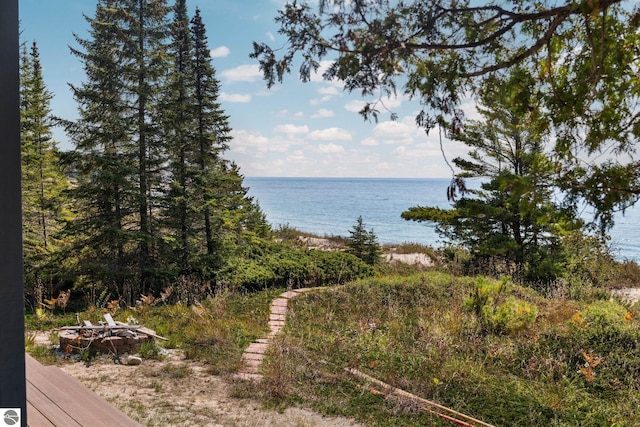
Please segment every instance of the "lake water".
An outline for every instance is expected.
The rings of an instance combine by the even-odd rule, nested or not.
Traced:
[[[244,181],[249,190],[249,195],[256,198],[272,226],[287,225],[302,231],[320,235],[336,235],[347,236],[360,215],[368,229],[373,229],[380,243],[394,244],[412,242],[436,247],[441,245],[442,241],[432,224],[407,221],[400,217],[401,213],[410,207],[420,205],[446,208],[450,206],[446,198],[446,189],[450,179],[324,178],[314,178],[246,177]],[[640,261],[640,234],[638,226],[640,219],[640,208],[628,209],[626,215],[616,215],[616,224],[611,232],[613,247],[618,258]],[[470,181],[469,187],[479,186],[479,182]]]

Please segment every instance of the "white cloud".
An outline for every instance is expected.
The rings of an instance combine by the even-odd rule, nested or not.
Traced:
[[[274,93],[278,92],[278,88],[273,88],[275,89],[266,89],[258,90],[253,92],[253,95],[258,96],[265,97],[274,95]]]
[[[310,117],[315,118],[324,118],[335,117],[335,113],[331,110],[325,109],[319,109]]]
[[[305,116],[304,112],[300,111],[293,113],[286,109],[282,109],[274,113],[277,118],[292,118],[296,120],[300,120],[304,118]]]
[[[404,146],[398,146],[393,150],[393,154],[400,156],[404,156],[406,155],[408,151],[406,147]]]
[[[333,143],[329,143],[331,144],[320,144],[317,149],[318,152],[325,154],[340,153],[344,152],[344,147],[341,146]]]
[[[397,108],[401,106],[404,100],[404,98],[402,94],[398,96],[389,96],[391,97],[381,99],[380,101],[385,108],[392,109]]]
[[[272,156],[268,153],[277,153],[278,159],[289,153],[293,146],[304,144],[303,141],[294,139],[289,133],[289,137],[277,136],[269,138],[263,135],[259,131],[247,130],[232,130],[233,142],[232,155],[239,154],[252,159],[258,158],[263,159],[267,156]],[[297,132],[294,128],[293,132]]]
[[[221,92],[220,95],[220,100],[235,103],[246,103],[250,102],[252,98],[251,94],[231,94],[223,92]]]
[[[317,71],[315,72],[312,71],[310,77],[310,81],[315,82],[325,82],[324,78],[323,77],[324,72],[331,66],[332,62],[333,61],[329,61],[325,60],[320,62],[320,65]]]
[[[344,107],[347,110],[353,112],[358,112],[362,110],[362,109],[367,103],[363,101],[359,100],[355,100],[347,103]]]
[[[251,82],[256,81],[263,77],[258,64],[246,64],[248,65],[243,65],[230,69],[225,70],[221,72],[221,76],[225,78],[227,82]]]
[[[267,32],[266,34],[270,41],[275,41],[275,37],[274,36],[271,32]]]
[[[397,143],[411,144],[419,131],[418,127],[406,117],[403,121],[387,121],[379,123],[374,127],[374,136],[386,143],[391,144],[399,144]]]
[[[303,152],[300,150],[294,150],[287,158],[289,161],[298,162],[302,161],[305,158]]]
[[[226,46],[220,46],[210,51],[210,56],[213,58],[218,58],[227,57],[230,53],[230,49]]]
[[[361,141],[361,145],[368,146],[378,146],[379,144],[377,140],[371,137],[367,137],[369,138],[366,138]]]
[[[233,137],[233,151],[237,153],[246,154],[254,154],[256,149],[267,146],[269,142],[269,139],[265,137],[258,132],[254,131],[234,130],[231,133]]]
[[[460,107],[463,112],[465,117],[465,121],[468,120],[482,120],[483,118],[479,113],[477,109],[477,104],[475,100],[471,99],[466,99],[468,100],[463,101]]]
[[[323,96],[319,98],[314,98],[309,101],[310,105],[315,106],[325,102],[329,101],[334,97],[338,96],[342,96],[341,91],[335,86],[322,86],[316,92]]]
[[[257,175],[263,175],[267,176],[271,173],[274,172],[272,167],[271,166],[261,162],[252,162],[247,165],[249,170],[254,174]],[[278,172],[280,171],[275,171]]]
[[[309,138],[313,140],[331,141],[332,140],[351,140],[352,136],[350,132],[344,129],[334,127],[326,129],[313,131],[309,134]]]
[[[368,164],[379,163],[380,161],[380,156],[378,153],[372,152],[365,152],[359,155],[362,160],[363,165],[364,164]]]
[[[282,133],[288,135],[299,135],[308,133],[310,131],[306,125],[300,126],[296,126],[292,124],[284,124],[277,126],[273,129],[274,133]]]
[[[378,109],[381,113],[389,110],[393,111],[401,106],[404,100],[403,96],[401,95],[396,97],[382,98],[378,100],[374,100],[370,102],[372,108]],[[367,102],[362,100],[354,100],[345,104],[344,108],[349,111],[356,112],[360,112],[367,104]]]
[[[334,86],[326,86],[318,89],[317,92],[322,95],[329,96],[340,96],[343,94]]]
[[[332,99],[332,96],[330,95],[325,95],[320,98],[316,98],[312,99],[309,101],[310,105],[315,106],[328,101]]]

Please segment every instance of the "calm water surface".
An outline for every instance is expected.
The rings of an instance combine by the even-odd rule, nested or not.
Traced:
[[[394,244],[412,242],[433,246],[441,246],[441,239],[435,231],[435,225],[403,220],[399,215],[410,207],[420,205],[446,208],[450,206],[446,198],[446,188],[450,180],[444,179],[298,178],[268,178],[246,177],[245,184],[249,189],[249,194],[258,201],[268,220],[273,226],[288,225],[299,230],[319,235],[337,235],[348,236],[358,217],[362,217],[368,229],[373,229],[381,243]],[[616,217],[616,224],[611,232],[612,240],[618,258],[640,260],[640,208],[634,208]],[[479,186],[479,182],[468,182],[469,187]]]

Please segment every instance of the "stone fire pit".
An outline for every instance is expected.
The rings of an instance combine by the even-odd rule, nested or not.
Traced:
[[[113,354],[117,355],[127,353],[132,354],[136,352],[142,343],[152,341],[156,338],[166,340],[166,338],[159,336],[152,330],[139,325],[131,325],[120,322],[115,322],[109,314],[104,314],[106,322],[95,326],[88,321],[84,321],[82,326],[67,326],[60,328],[59,339],[60,345],[60,349],[66,353],[78,353],[83,350],[92,348],[101,353]]]

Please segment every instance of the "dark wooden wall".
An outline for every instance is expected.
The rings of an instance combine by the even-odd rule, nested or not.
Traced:
[[[24,312],[21,213],[20,166],[19,71],[18,0],[0,0],[0,422],[4,417],[7,408],[20,408],[22,413],[22,425],[26,427],[26,395],[24,333]]]

